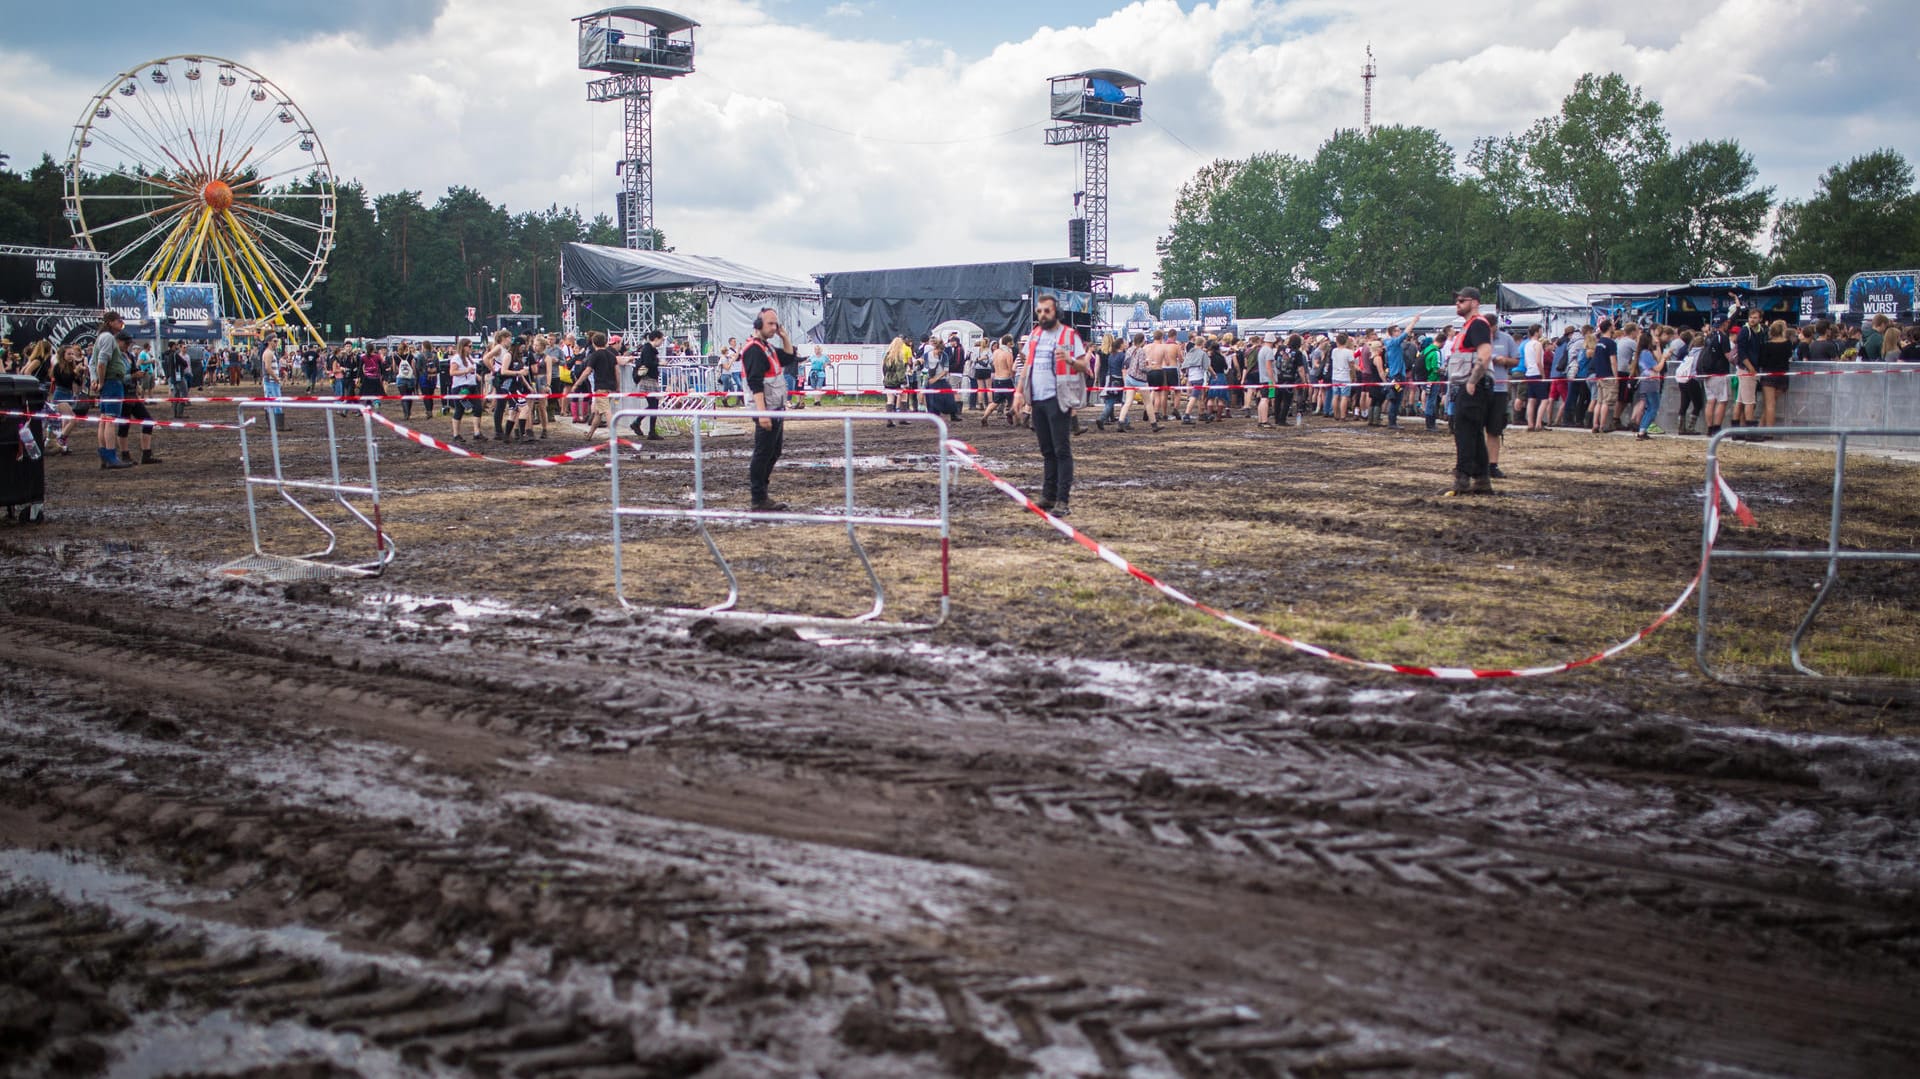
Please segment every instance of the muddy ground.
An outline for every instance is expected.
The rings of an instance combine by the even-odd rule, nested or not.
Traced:
[[[606,471],[596,459],[543,471],[464,461],[381,434],[382,517],[400,551],[381,579],[283,585],[212,575],[248,548],[233,434],[161,435],[162,465],[104,474],[84,448],[50,462],[51,523],[0,532],[0,777],[0,1062],[17,1074],[925,1076],[929,1075],[1891,1075],[1920,1058],[1920,754],[1910,700],[1886,681],[1914,674],[1914,580],[1902,568],[1852,568],[1808,645],[1813,664],[1878,681],[1836,697],[1777,676],[1818,572],[1730,562],[1715,569],[1715,656],[1749,684],[1722,686],[1692,665],[1691,613],[1614,662],[1539,682],[1436,686],[1327,666],[1180,610],[1062,539],[971,474],[953,474],[952,619],[913,638],[798,635],[624,610],[613,597]],[[1699,559],[1701,442],[1515,433],[1499,498],[1446,499],[1447,438],[1329,423],[1269,434],[1245,424],[1082,437],[1074,522],[1171,584],[1276,629],[1368,658],[1432,664],[1537,664],[1584,656],[1640,629],[1683,588]],[[866,608],[842,529],[762,526],[716,528],[752,607],[848,613]],[[1727,451],[1727,476],[1760,517],[1728,544],[1816,544],[1831,470],[1819,455],[1756,445]],[[861,513],[931,514],[940,478],[927,431],[861,428],[854,453]],[[630,521],[628,594],[643,605],[717,601],[719,577],[685,526]],[[1920,530],[1909,466],[1862,460],[1850,468],[1849,543],[1912,547]],[[863,529],[895,617],[930,617],[941,576],[930,536]],[[795,424],[775,493],[803,510],[838,506],[841,432]],[[629,505],[689,505],[690,446],[677,434],[621,462]],[[1038,478],[1030,433],[970,424],[959,433],[1014,483]],[[745,440],[722,434],[709,455],[712,503],[744,505]],[[288,468],[316,475],[317,421],[303,415],[288,434]],[[261,517],[269,549],[303,550],[298,518],[283,508]],[[580,445],[561,423],[541,454]]]

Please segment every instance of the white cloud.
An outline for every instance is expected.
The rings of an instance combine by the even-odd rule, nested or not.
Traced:
[[[1469,22],[1420,0],[1353,5],[1335,0],[1222,0],[1185,10],[1173,0],[1136,0],[1090,26],[1041,29],[966,61],[931,44],[864,40],[859,20],[834,21],[835,34],[793,25],[750,0],[711,0],[700,8],[698,73],[659,85],[656,100],[657,221],[680,250],[718,253],[789,273],[1063,254],[1079,171],[1072,150],[1042,145],[1046,75],[1092,66],[1116,67],[1144,77],[1148,121],[1113,137],[1111,257],[1148,272],[1178,186],[1205,160],[1176,142],[1169,130],[1210,158],[1273,149],[1308,155],[1334,128],[1359,124],[1362,47],[1371,39],[1382,72],[1375,89],[1375,121],[1433,125],[1463,154],[1476,136],[1515,131],[1554,109],[1581,72],[1618,70],[1664,103],[1675,140],[1735,136],[1757,155],[1764,182],[1803,196],[1826,165],[1881,145],[1920,146],[1920,121],[1879,94],[1859,94],[1857,42],[1873,39],[1884,11],[1864,1],[1718,0],[1676,25],[1672,3],[1637,0],[1491,4]],[[517,210],[561,203],[611,213],[621,139],[620,106],[588,104],[574,58],[577,3],[453,0],[424,35],[381,45],[339,34],[238,55],[286,87],[317,125],[341,177],[357,177],[375,191],[469,185]],[[41,147],[59,154],[81,105],[112,72],[58,69],[0,45],[0,143],[22,165]],[[1145,272],[1119,282],[1123,290],[1151,287]]]
[[[830,18],[843,18],[856,17],[864,13],[861,5],[850,2],[840,2],[830,7],[823,13]]]

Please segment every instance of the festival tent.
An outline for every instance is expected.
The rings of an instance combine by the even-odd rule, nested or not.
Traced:
[[[1498,309],[1516,318],[1524,314],[1537,315],[1549,332],[1557,332],[1563,325],[1590,325],[1593,321],[1593,302],[1602,296],[1618,303],[1638,298],[1653,298],[1668,290],[1687,287],[1682,284],[1536,283],[1503,283],[1497,291]]]
[[[934,326],[954,320],[969,322],[991,336],[1022,335],[1030,325],[1031,296],[1036,286],[1033,261],[1006,262],[828,273],[816,275],[825,294],[826,336],[836,342],[886,342],[896,335],[921,336]]]
[[[1395,307],[1359,307],[1292,310],[1274,318],[1258,321],[1242,321],[1239,325],[1240,335],[1261,334],[1286,334],[1312,332],[1334,332],[1363,333],[1369,330],[1383,331],[1392,326],[1407,327],[1417,316],[1421,327],[1431,331],[1458,320],[1453,305]],[[1495,312],[1483,308],[1490,316]]]
[[[621,294],[696,289],[706,292],[716,339],[746,338],[761,307],[775,307],[793,340],[815,339],[823,320],[819,289],[812,281],[775,274],[716,257],[573,243],[563,246],[561,271],[563,290],[568,294]]]

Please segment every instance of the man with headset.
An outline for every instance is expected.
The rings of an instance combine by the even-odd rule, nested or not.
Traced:
[[[751,408],[757,411],[785,411],[787,388],[784,371],[799,360],[775,308],[762,308],[753,323],[753,333],[740,351],[740,362]],[[778,512],[788,508],[786,503],[770,501],[768,493],[771,474],[783,448],[784,419],[761,417],[755,420],[755,434],[749,474],[753,511]],[[772,342],[776,336],[781,344],[776,348]]]

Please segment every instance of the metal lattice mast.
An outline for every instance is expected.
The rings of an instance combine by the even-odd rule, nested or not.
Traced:
[[[1106,266],[1108,259],[1108,175],[1110,128],[1098,127],[1097,136],[1081,143],[1079,148],[1083,175],[1083,213],[1086,220],[1086,262]],[[1111,277],[1100,276],[1093,279],[1091,292],[1111,296],[1113,289]]]
[[[1057,123],[1044,131],[1046,146],[1075,146],[1081,168],[1080,190],[1076,196],[1076,216],[1069,219],[1069,255],[1080,263],[1089,281],[1088,292],[1107,298],[1113,294],[1112,268],[1109,264],[1109,165],[1112,128],[1137,124],[1142,118],[1141,79],[1111,69],[1095,69],[1049,78],[1049,116]]]
[[[624,144],[619,169],[622,182],[619,196],[622,242],[627,250],[652,250],[658,244],[654,200],[653,122],[654,80],[680,77],[694,72],[694,20],[657,8],[615,7],[578,18],[580,69],[607,75],[588,83],[589,102],[622,102]],[[656,310],[653,293],[629,293],[627,299],[626,336],[635,342],[655,326]]]
[[[1373,85],[1377,75],[1377,69],[1369,43],[1366,50],[1367,61],[1363,68],[1363,132],[1370,134],[1372,129],[1372,115]]]
[[[655,230],[652,136],[652,115],[653,95],[651,77],[641,76],[633,81],[638,84],[624,96],[625,133],[624,189],[626,206],[624,244],[629,250],[651,250],[655,245]],[[655,306],[653,293],[628,294],[627,334],[629,340],[637,340],[655,324]]]

